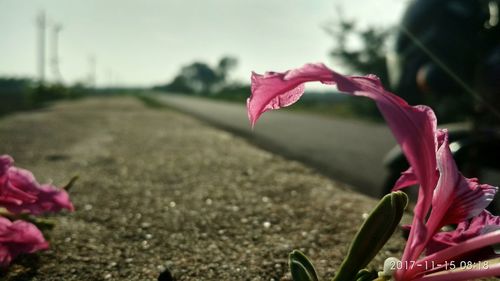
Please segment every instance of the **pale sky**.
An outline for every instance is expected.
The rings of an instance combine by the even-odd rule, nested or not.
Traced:
[[[222,55],[233,55],[240,61],[233,78],[242,81],[248,81],[251,71],[262,72],[269,70],[279,71],[300,66],[308,62],[324,62],[335,68],[334,63],[328,53],[334,43],[321,26],[335,19],[337,6],[341,6],[347,18],[358,20],[361,25],[387,26],[395,24],[400,18],[407,0],[247,0],[41,0],[0,0],[0,75],[36,77],[36,15],[44,9],[49,21],[63,24],[59,42],[60,71],[65,82],[85,81],[90,73],[89,58],[95,55],[97,63],[97,84],[102,87],[110,83],[133,86],[148,86],[169,81],[182,66],[197,60],[215,64]],[[51,78],[51,71],[47,65],[47,77]],[[52,35],[49,28],[48,39]]]

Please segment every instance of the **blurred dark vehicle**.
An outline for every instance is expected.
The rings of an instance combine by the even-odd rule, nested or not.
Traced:
[[[389,77],[393,90],[405,99],[411,104],[428,104],[435,110],[438,120],[446,122],[467,121],[469,125],[459,126],[450,131],[450,146],[460,170],[468,177],[480,177],[482,182],[500,185],[500,162],[497,157],[500,153],[500,131],[498,127],[500,104],[500,33],[499,16],[500,0],[415,0],[410,3],[404,16],[392,51],[388,56]],[[389,192],[402,171],[409,167],[404,155],[397,149],[393,149],[386,159],[386,165],[390,172],[385,184],[384,191]]]
[[[457,121],[457,117],[468,117],[476,114],[483,109],[476,108],[486,106],[474,99],[474,92],[479,96],[475,99],[482,99],[495,108],[500,108],[500,27],[498,23],[500,0],[414,0],[410,4],[399,27],[394,45],[387,58],[388,62],[389,78],[392,89],[411,104],[427,104],[433,107],[441,122]]]

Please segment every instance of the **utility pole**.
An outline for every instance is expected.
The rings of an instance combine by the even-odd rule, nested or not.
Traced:
[[[89,87],[94,88],[96,88],[97,80],[97,60],[95,55],[91,55],[90,57],[89,55]]]
[[[62,79],[59,67],[59,60],[58,43],[59,33],[62,29],[62,25],[58,23],[54,23],[52,30],[52,35],[51,56],[52,54],[51,61],[51,67],[55,82],[57,82],[61,83]]]
[[[42,86],[43,85],[45,81],[45,41],[46,21],[45,12],[41,10],[37,17],[37,29],[38,55],[37,53],[38,61],[37,59],[38,75],[39,82]]]

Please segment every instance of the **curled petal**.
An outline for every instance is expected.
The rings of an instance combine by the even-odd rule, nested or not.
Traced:
[[[404,100],[385,90],[376,76],[370,75],[362,77],[356,76],[344,76],[333,71],[322,64],[308,64],[301,68],[281,73],[274,72],[263,75],[252,74],[252,95],[247,101],[248,116],[253,127],[263,112],[291,105],[302,96],[305,82],[320,82],[326,84],[336,84],[337,88],[345,94],[356,96],[362,96],[372,99],[376,104],[391,130],[407,159],[411,169],[405,172],[395,185],[397,189],[418,183],[420,186],[418,200],[414,209],[414,217],[407,244],[401,262],[418,260],[426,245],[443,224],[460,222],[480,214],[492,199],[497,189],[491,186],[479,184],[476,179],[466,179],[459,173],[448,146],[447,132],[436,128],[436,118],[433,111],[425,106],[410,106]],[[500,243],[500,231],[494,231],[456,244],[450,243],[445,249],[436,252],[418,262],[430,261],[440,263],[492,244]],[[415,268],[408,270],[402,269],[397,271],[395,275],[396,280],[412,280],[423,273],[420,269]],[[480,228],[484,232],[498,229],[493,224]],[[467,276],[486,276],[476,272],[470,271]],[[451,280],[445,278],[436,280]]]
[[[252,92],[252,96],[247,101],[248,116],[253,127],[263,112],[272,109],[277,109],[288,106],[296,102],[302,95],[304,91],[304,82],[318,81],[324,83],[329,83],[332,79],[330,70],[322,64],[306,64],[304,67],[282,73],[274,72],[267,72],[264,76],[253,72],[251,78],[252,84],[251,88]]]
[[[401,147],[421,186],[419,193],[419,198],[414,211],[414,221],[420,221],[414,224],[409,237],[413,244],[419,245],[418,248],[406,248],[402,261],[416,259],[423,249],[422,233],[426,231],[423,222],[431,206],[432,192],[436,183],[435,173],[436,169],[437,132],[435,115],[431,109],[425,106],[410,106],[401,98],[385,90],[376,76],[370,75],[364,77],[354,76],[344,76],[333,71],[322,64],[307,64],[301,68],[281,73],[269,73],[265,75],[253,74],[252,79],[252,95],[247,101],[247,106],[250,122],[254,125],[261,114],[267,110],[289,105],[295,102],[303,93],[302,84],[315,81],[327,84],[336,84],[338,89],[346,94],[367,97],[374,100],[396,139]]]
[[[393,191],[400,190],[407,187],[414,185],[416,185],[419,183],[417,178],[413,171],[413,170],[410,166],[410,168],[403,172],[402,172],[401,176],[396,182],[392,190]]]

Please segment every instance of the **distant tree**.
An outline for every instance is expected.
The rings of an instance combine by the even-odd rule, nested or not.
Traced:
[[[218,64],[217,69],[218,76],[220,81],[222,82],[226,82],[230,71],[231,71],[236,67],[238,63],[236,58],[228,56],[224,56],[226,57],[221,58]]]
[[[237,58],[226,56],[221,58],[217,66],[213,68],[209,65],[203,62],[194,62],[186,66],[182,67],[180,71],[171,82],[163,86],[157,86],[155,89],[192,94],[212,94],[219,91],[228,85],[228,78],[230,71],[234,69],[237,64]]]
[[[193,88],[189,87],[188,83],[185,78],[185,77],[180,74],[177,74],[171,82],[165,85],[159,86],[154,87],[154,89],[167,91],[185,93],[193,93]]]
[[[391,31],[388,27],[387,29],[372,27],[358,28],[355,22],[344,18],[340,10],[337,15],[338,20],[330,23],[324,27],[325,31],[332,37],[335,43],[330,53],[333,59],[339,62],[354,74],[360,75],[373,74],[377,75],[386,88],[388,88],[388,73],[386,59],[386,55],[388,48],[386,42]],[[375,105],[368,101],[357,99],[346,99],[352,111],[362,116],[366,116],[374,120],[382,120]]]
[[[210,93],[213,87],[218,81],[218,76],[215,70],[211,68],[208,64],[200,62],[196,62],[181,68],[181,75],[193,91],[197,93]]]
[[[386,56],[387,50],[386,41],[391,31],[390,29],[386,29],[373,27],[368,27],[361,29],[357,27],[354,21],[345,19],[339,11],[338,21],[328,24],[325,28],[326,32],[334,39],[335,44],[330,54],[334,59],[339,61],[353,72],[359,74],[365,74],[369,73],[377,75],[381,79],[382,83],[388,83],[388,76],[386,60]]]

